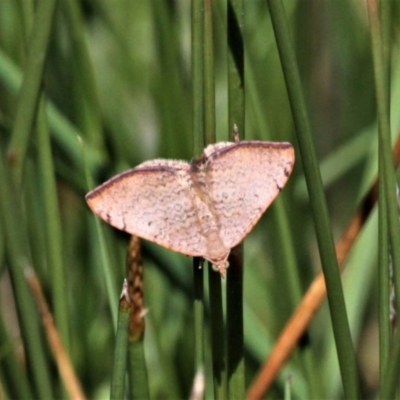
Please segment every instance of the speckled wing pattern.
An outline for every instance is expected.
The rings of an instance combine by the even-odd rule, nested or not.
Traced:
[[[221,238],[225,246],[230,249],[242,241],[261,217],[268,207],[283,188],[293,168],[294,162],[294,149],[289,143],[256,141],[242,141],[224,146],[216,151],[212,146],[204,151],[208,154],[205,172],[207,179],[207,189],[218,220]]]
[[[95,213],[114,227],[149,240],[168,248],[192,256],[201,256],[218,266],[222,274],[231,248],[242,241],[286,183],[294,164],[294,150],[290,143],[255,141],[241,141],[239,142],[222,142],[208,146],[204,151],[202,156],[189,163],[181,161],[158,159],[143,163],[133,169],[121,173],[89,193],[86,197],[88,204]]]
[[[117,175],[89,193],[86,198],[91,209],[100,217],[116,228],[141,237],[173,250],[189,255],[201,255],[205,250],[204,239],[201,234],[201,226],[197,218],[194,195],[190,189],[189,174],[190,164],[182,161],[166,160],[153,160],[141,164],[137,167]]]

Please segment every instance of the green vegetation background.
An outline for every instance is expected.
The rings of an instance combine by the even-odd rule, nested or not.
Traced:
[[[43,77],[43,107],[19,111],[22,75],[39,64],[44,54],[34,52],[32,31],[35,15],[32,1],[1,0],[0,5],[0,110],[2,158],[8,157],[1,173],[0,267],[1,271],[0,384],[5,398],[19,397],[19,385],[27,385],[37,398],[41,392],[34,384],[32,364],[25,369],[22,347],[39,343],[43,365],[51,379],[51,397],[62,395],[62,388],[33,303],[29,303],[29,291],[21,275],[9,269],[33,267],[61,326],[71,359],[88,398],[108,397],[114,347],[115,327],[113,319],[118,306],[118,296],[125,273],[125,255],[128,237],[103,224],[113,274],[106,276],[94,218],[83,199],[88,189],[83,157],[94,185],[145,160],[159,157],[189,160],[199,154],[193,154],[190,46],[190,1],[61,0],[55,12]],[[284,2],[299,67],[324,184],[334,238],[338,239],[377,175],[378,147],[374,80],[368,15],[365,2],[304,0]],[[152,398],[188,398],[194,373],[192,282],[192,260],[147,242],[143,243],[145,303],[149,310],[146,319],[145,350]],[[289,292],[282,251],[283,245],[277,238],[278,216],[274,204],[245,240],[244,304],[246,377],[249,384],[297,304]],[[245,3],[245,55],[246,139],[289,141],[297,147],[292,116],[266,1],[249,1]],[[378,249],[377,212],[372,213],[349,258],[343,277],[346,304],[360,373],[362,397],[373,398],[379,386],[377,253]],[[267,398],[282,397],[285,377],[291,374],[293,396],[304,398],[315,392],[322,398],[337,398],[343,395],[328,306],[324,305],[309,328],[306,340],[299,352],[307,352],[312,362],[312,376],[306,376],[299,356],[293,356]],[[287,243],[291,243],[301,288],[304,292],[320,268],[315,231],[298,151],[294,173],[280,197],[288,220]],[[214,31],[217,141],[228,140],[231,129],[227,122],[227,79],[226,12],[223,0],[214,1]],[[398,68],[398,2],[392,2],[392,135],[396,138],[399,128],[400,72]],[[14,137],[16,124],[30,121],[29,113],[38,116],[26,142],[27,152],[19,174],[8,151],[12,143],[18,151],[25,146]],[[11,371],[6,357],[15,357],[17,370]],[[51,139],[39,134],[43,120]],[[107,286],[117,295],[110,305]],[[206,352],[206,369],[209,378],[210,354]]]

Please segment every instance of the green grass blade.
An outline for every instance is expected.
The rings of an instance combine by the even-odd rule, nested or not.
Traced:
[[[39,185],[41,186],[44,214],[44,227],[46,235],[46,249],[48,266],[50,271],[53,303],[55,320],[65,347],[67,350],[69,347],[69,331],[66,282],[65,277],[67,273],[63,261],[62,236],[54,169],[49,133],[45,117],[45,107],[42,99],[39,104],[37,120],[37,132],[38,154],[39,172],[40,176]]]
[[[214,69],[213,26],[212,16],[213,18],[212,4],[212,0],[204,0],[204,12],[203,16],[204,20],[204,126],[206,139],[205,144],[215,143],[216,139],[216,135],[215,128],[216,130],[215,113],[215,82]]]
[[[8,158],[13,166],[18,184],[22,182],[23,167],[31,131],[36,113],[45,62],[48,45],[55,12],[56,0],[41,0],[38,5],[34,25],[32,29],[32,37],[26,63],[26,68],[24,80],[21,90],[11,139],[8,149]]]
[[[27,226],[29,242],[29,246],[31,251],[32,262],[34,266],[35,272],[38,275],[44,280],[49,276],[49,272],[47,260],[47,248],[46,233],[43,228],[44,213],[42,195],[42,189],[40,184],[38,183],[39,169],[37,160],[33,161],[28,159],[26,171],[26,183],[24,189],[25,194],[24,199],[24,206],[26,211],[27,219]]]
[[[21,24],[22,36],[24,39],[26,44],[28,42],[27,39],[31,30],[33,24],[34,14],[34,2],[31,0],[17,0],[17,6],[18,4],[20,18],[22,22]]]
[[[114,305],[115,300],[118,298],[116,287],[114,283],[112,268],[111,256],[108,247],[105,233],[104,228],[100,219],[93,215],[96,230],[98,238],[101,255],[103,274],[105,280],[107,291],[108,299],[114,326],[116,330],[117,324],[117,309]],[[92,177],[90,174],[88,166],[86,161],[86,157],[85,148],[83,142],[81,142],[81,151],[83,162],[87,187],[92,189],[94,185]]]
[[[242,251],[243,245],[241,244],[231,250],[229,257],[229,267],[227,271],[227,285],[226,289],[227,303],[227,326],[226,330],[227,344],[227,358],[228,380],[228,386],[229,398],[245,398],[245,371],[244,348],[244,331],[243,308],[243,255]]]
[[[204,0],[196,0],[192,2],[191,18],[192,34],[192,88],[192,104],[193,110],[192,121],[193,125],[192,129],[193,139],[193,145],[194,155],[199,155],[203,149],[205,144],[204,133],[204,117],[203,113],[204,107],[203,85],[204,79],[204,54],[203,50],[204,30],[204,22],[203,18]]]
[[[390,93],[389,89],[390,77],[389,70],[390,56],[388,52],[388,31],[385,23],[381,29],[378,6],[377,2],[368,0],[368,9],[371,32],[371,37],[378,116],[380,169],[380,183],[379,188],[384,190],[384,195],[380,194],[380,217],[388,222],[380,221],[380,245],[387,246],[387,233],[381,231],[386,229],[386,223],[389,229],[394,277],[395,292],[400,293],[400,249],[398,245],[400,241],[400,230],[396,191],[396,180],[391,150],[390,115]],[[398,376],[400,367],[400,336],[397,331],[393,338],[392,349],[389,350],[389,338],[388,325],[390,320],[384,321],[389,315],[386,304],[380,311],[380,351],[380,361],[386,363],[380,366],[381,382],[381,399],[394,398],[398,382],[394,377]],[[387,252],[387,247],[381,247],[380,252],[380,296],[381,302],[388,302],[388,272],[382,270],[389,267]],[[400,308],[400,298],[396,295],[396,309]],[[384,19],[387,24],[387,14]],[[382,202],[387,202],[382,208]]]
[[[193,282],[194,322],[194,329],[195,369],[196,370],[204,367],[204,264],[204,259],[197,257],[193,257]]]
[[[225,351],[225,338],[222,297],[221,278],[209,265],[209,278],[208,282],[209,286],[211,324],[211,341],[213,372],[214,395],[216,399],[223,399],[227,398],[227,377]],[[204,94],[204,124],[206,144],[214,143],[216,139],[215,104],[215,88],[213,44],[213,12],[211,0],[205,0],[204,3]]]
[[[394,275],[394,280],[396,292],[400,294],[400,273],[396,272],[400,270],[400,246],[397,245],[400,243],[400,227],[398,215],[398,211],[396,189],[396,179],[391,149],[390,120],[388,85],[388,76],[387,67],[383,62],[389,60],[383,58],[381,31],[377,6],[377,3],[369,0],[368,5],[371,33],[373,59],[376,91],[376,96],[378,113],[379,143],[381,150],[385,193],[387,202],[388,219]],[[397,309],[400,309],[400,297],[396,296]]]
[[[130,398],[134,400],[145,400],[149,399],[148,372],[147,374],[144,346],[144,334],[139,339],[135,340],[129,340],[128,355],[128,369],[130,378],[130,382],[132,382],[130,389]]]
[[[129,325],[132,308],[128,292],[128,284],[125,280],[123,286],[119,303],[118,325],[117,327],[115,348],[110,393],[110,399],[120,399],[124,398],[125,380],[127,365],[128,345]]]
[[[2,224],[0,224],[0,275],[3,273],[5,265],[6,246],[5,245],[5,236],[4,225]]]
[[[379,186],[380,200],[378,204],[379,213],[378,238],[379,243],[378,245],[379,291],[379,353],[380,381],[383,382],[384,375],[384,369],[387,364],[389,359],[390,339],[390,313],[389,309],[390,293],[389,268],[390,268],[389,257],[389,242],[387,218],[387,212],[383,174],[383,163],[380,157],[379,170]]]
[[[240,139],[245,139],[245,86],[244,77],[245,73],[244,58],[244,42],[243,38],[244,22],[244,0],[228,0],[228,11],[227,15],[228,21],[227,25],[228,29],[228,88],[229,110],[229,140],[231,140],[231,132],[235,124],[238,128]]]
[[[227,299],[227,326],[226,330],[227,344],[227,358],[228,392],[230,398],[245,398],[245,374],[244,351],[243,298],[243,244],[238,244],[231,252],[228,262],[226,293]],[[245,138],[245,94],[244,71],[244,43],[243,39],[244,17],[244,0],[229,0],[228,5],[227,19],[228,37],[228,77],[229,121],[229,137],[234,126],[238,129],[240,140]]]
[[[324,195],[321,176],[319,170],[303,95],[301,88],[300,78],[290,40],[290,36],[284,9],[281,0],[269,0],[268,2],[281,61],[284,74],[303,163],[315,225],[322,266],[325,277],[330,311],[345,396],[347,398],[358,398],[358,388],[355,355],[352,343],[338,266],[336,258],[333,238],[330,226],[326,201]]]
[[[98,148],[102,148],[104,139],[102,132],[100,112],[100,108],[92,63],[89,56],[87,43],[85,38],[84,23],[83,16],[81,15],[80,4],[77,0],[64,0],[61,4],[63,11],[69,30],[72,45],[73,63],[72,67],[76,83],[73,88],[74,100],[74,105],[79,117],[80,126],[86,137],[88,142]]]
[[[183,140],[185,133],[190,132],[191,126],[189,122],[191,113],[189,91],[185,92],[182,78],[179,51],[179,42],[177,36],[176,26],[173,22],[172,12],[167,3],[150,2],[153,12],[156,33],[159,39],[158,44],[158,51],[159,61],[162,68],[158,84],[154,86],[154,94],[159,104],[162,121],[163,131],[163,144],[162,149],[165,155],[176,157],[183,157],[179,154],[185,154],[192,149],[190,142],[187,137]],[[181,99],[184,101],[171,101],[165,93],[175,93],[176,99]],[[175,140],[175,132],[179,132],[181,139]]]
[[[378,238],[378,263],[379,285],[379,376],[381,384],[384,380],[385,376],[385,368],[388,363],[390,352],[390,327],[391,323],[390,318],[390,281],[389,272],[390,266],[389,255],[390,247],[387,214],[387,200],[385,187],[384,164],[384,155],[382,146],[380,144],[379,149],[379,198],[378,209],[379,213]],[[391,7],[391,1],[381,1],[380,4],[382,27],[382,49],[383,61],[385,66],[384,71],[385,89],[389,106],[390,102],[390,49]]]
[[[192,117],[193,155],[200,155],[205,143],[204,132],[204,121],[203,117],[204,103],[203,89],[204,75],[204,55],[203,48],[204,22],[203,18],[204,0],[197,0],[192,2],[191,16],[192,46],[192,101],[193,113]],[[194,350],[195,348],[194,367],[195,371],[204,368],[204,267],[204,261],[196,256],[193,260],[193,284],[194,330]]]
[[[396,398],[396,390],[398,386],[399,382],[398,380],[400,368],[400,330],[397,330],[393,337],[392,344],[390,352],[390,357],[387,361],[387,363],[384,367],[384,371],[385,375],[383,381],[381,381],[381,390],[380,399],[392,399]]]
[[[210,298],[210,313],[211,335],[212,366],[214,391],[214,398],[220,400],[228,398],[227,387],[227,376],[225,350],[226,338],[225,334],[222,301],[221,276],[211,268],[210,263],[209,262],[208,279]]]

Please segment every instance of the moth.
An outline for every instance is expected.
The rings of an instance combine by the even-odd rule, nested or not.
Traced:
[[[221,142],[207,146],[200,157],[188,162],[175,160],[157,159],[148,161],[115,176],[87,194],[86,201],[94,213],[114,227],[189,256],[198,256],[210,261],[223,277],[226,273],[227,261],[230,250],[244,239],[285,185],[293,169],[295,156],[292,144],[285,142],[251,141],[239,141],[237,142]]]

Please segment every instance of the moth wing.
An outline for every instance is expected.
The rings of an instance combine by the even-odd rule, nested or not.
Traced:
[[[124,172],[114,177],[87,194],[86,201],[95,214],[116,228],[141,237],[178,252],[192,256],[199,256],[205,253],[205,239],[201,232],[193,197],[189,183],[189,164],[181,161],[159,160],[144,163],[133,169]]]
[[[282,189],[286,183],[294,165],[294,149],[289,143],[281,142],[249,141],[242,141],[218,148],[213,152],[209,146],[210,153],[207,168],[207,185],[210,197],[220,228],[220,235],[226,247],[231,248],[240,243],[257,222],[265,211]]]

